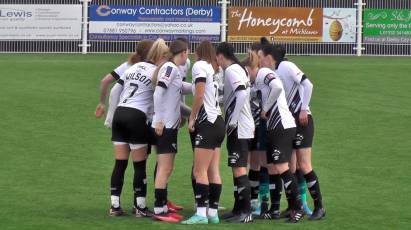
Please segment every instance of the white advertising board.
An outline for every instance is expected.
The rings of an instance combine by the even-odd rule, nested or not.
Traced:
[[[0,40],[74,40],[81,39],[82,11],[82,5],[10,5],[0,4]]]

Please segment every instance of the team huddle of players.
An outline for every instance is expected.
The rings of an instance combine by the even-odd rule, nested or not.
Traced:
[[[311,165],[311,149],[314,132],[313,120],[309,107],[313,86],[305,74],[293,63],[287,60],[285,49],[281,46],[271,44],[263,37],[260,42],[252,45],[246,58],[240,62],[235,55],[232,45],[223,41],[215,47],[208,41],[201,42],[194,52],[195,62],[192,67],[192,83],[185,82],[190,66],[188,40],[178,39],[167,45],[161,38],[154,41],[145,40],[138,43],[136,51],[130,58],[102,80],[100,102],[96,110],[96,117],[104,115],[107,89],[111,82],[117,81],[111,90],[105,125],[112,129],[112,140],[115,151],[115,163],[111,179],[111,201],[110,216],[120,216],[125,214],[120,204],[124,176],[130,154],[134,165],[134,202],[133,213],[139,217],[150,217],[159,221],[198,224],[219,223],[221,218],[232,223],[250,223],[254,218],[269,219],[286,218],[289,223],[297,223],[307,214],[312,221],[322,219],[325,215],[318,179]],[[195,214],[186,220],[177,212],[182,208],[167,200],[167,186],[177,152],[177,134],[187,121],[194,154],[192,170],[192,183],[195,200]],[[226,135],[229,165],[232,169],[235,201],[232,211],[218,216],[219,203],[222,187],[219,167],[221,146]],[[155,199],[153,212],[147,208],[146,199],[147,192],[146,162],[152,146],[157,154],[154,176]],[[280,201],[283,188],[288,201],[288,208],[280,213]],[[314,211],[308,208],[305,195],[307,187],[314,202]],[[185,105],[184,95],[193,94],[192,108]],[[224,114],[219,107],[224,106]]]

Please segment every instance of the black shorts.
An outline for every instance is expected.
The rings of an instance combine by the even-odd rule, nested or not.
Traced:
[[[267,149],[266,153],[267,157],[267,163],[270,164],[270,163],[277,164],[286,163],[290,161],[293,149],[293,141],[296,132],[296,128],[292,128],[286,129],[283,128],[282,124],[280,124],[273,130],[269,130],[267,133]]]
[[[237,129],[235,129],[227,138],[228,161],[228,166],[231,167],[247,167],[248,165],[249,143],[250,139],[240,139],[238,138]]]
[[[195,131],[190,134],[191,141],[193,150],[195,148],[211,149],[212,151],[216,148],[220,148],[224,139],[225,133],[225,127],[223,118],[219,115],[214,123],[212,123],[206,120],[198,124],[197,122],[195,125]]]
[[[122,142],[132,144],[148,144],[149,136],[148,138],[150,128],[147,124],[147,119],[145,113],[137,109],[127,107],[123,107],[119,106],[116,110],[113,117],[112,128],[112,136],[111,140],[114,142]]]
[[[266,147],[267,131],[266,122],[263,120],[261,120],[259,125],[255,127],[257,128],[255,130],[254,138],[250,140],[250,151],[266,151]]]
[[[308,115],[308,123],[306,126],[302,126],[298,124],[298,116],[294,116],[297,122],[297,126],[296,135],[293,142],[293,147],[294,149],[311,148],[312,146],[314,134],[314,124],[313,120],[312,115]]]
[[[154,133],[154,139],[152,145],[156,145],[156,150],[157,154],[173,153],[177,153],[177,141],[178,129],[170,129],[164,128],[162,136],[158,136],[155,132],[154,128],[152,128],[152,132]]]

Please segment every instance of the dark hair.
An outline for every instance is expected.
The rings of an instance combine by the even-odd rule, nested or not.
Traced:
[[[266,37],[261,37],[259,42],[255,42],[251,44],[250,50],[253,51],[257,52],[262,49],[263,46],[265,45],[269,45],[270,43],[267,39]]]
[[[269,45],[270,43],[266,37],[261,37],[260,40],[260,44],[263,45]]]
[[[187,50],[188,48],[188,44],[180,40],[176,40],[172,42],[169,47],[170,51],[170,53],[173,55],[171,56],[176,56],[176,55],[181,53]]]
[[[261,43],[257,42],[255,42],[251,44],[250,50],[253,51],[258,52],[261,48],[262,47]]]
[[[135,53],[134,53],[129,57],[128,62],[130,64],[134,64],[143,61],[145,61],[150,50],[154,42],[151,40],[141,40],[137,45]]]
[[[176,40],[181,41],[187,44],[188,47],[190,44],[187,38],[183,37],[179,37],[174,40]]]
[[[203,41],[202,41],[196,49],[196,51],[195,51],[199,59],[207,62],[211,64],[216,73],[217,71],[218,73],[218,66],[216,62],[216,52],[214,47],[210,41],[205,40]]]
[[[218,55],[223,55],[226,59],[230,60],[235,63],[239,65],[243,68],[247,75],[248,75],[248,73],[244,66],[243,66],[235,55],[234,52],[234,48],[231,44],[226,42],[222,42],[217,46],[216,53]]]
[[[236,57],[234,53],[234,49],[232,45],[226,42],[223,42],[219,44],[216,49],[216,54],[218,55],[222,54],[225,58],[237,63],[238,63],[238,59]]]
[[[285,60],[285,57],[286,51],[284,47],[280,45],[274,45],[270,44],[268,45],[264,45],[262,48],[262,50],[265,56],[269,55],[273,56],[272,57],[276,62],[275,70],[276,69],[277,69],[280,63]]]

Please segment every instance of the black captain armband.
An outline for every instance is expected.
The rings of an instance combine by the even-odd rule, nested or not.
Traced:
[[[266,75],[264,79],[264,84],[269,85],[271,81],[275,79],[275,76],[271,73],[270,73]]]
[[[157,85],[158,86],[163,88],[166,89],[168,88],[166,84],[164,82],[160,81],[159,81]]]
[[[120,76],[114,71],[113,71],[110,73],[112,77],[116,80],[119,80],[120,78]]]
[[[195,83],[196,84],[202,82],[202,83],[206,83],[206,78],[204,77],[198,77],[200,78],[196,78]]]

